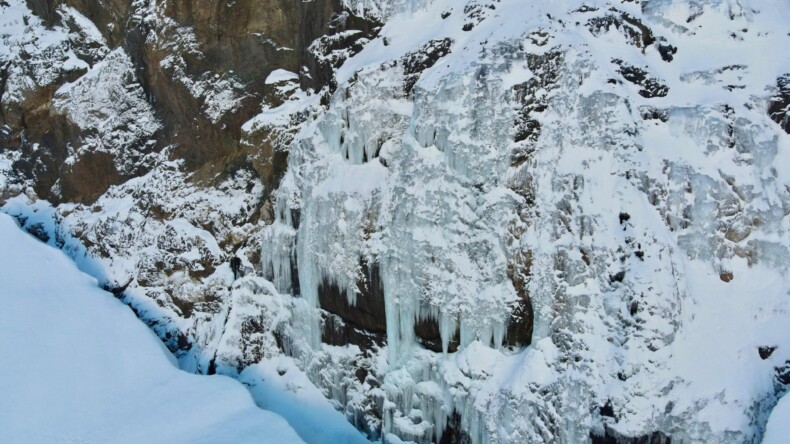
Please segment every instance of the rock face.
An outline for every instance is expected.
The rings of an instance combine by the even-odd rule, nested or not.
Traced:
[[[332,82],[332,67],[322,59],[331,48],[309,46],[320,37],[333,36],[336,47],[353,47],[375,31],[376,23],[344,12],[341,4],[330,1],[302,2],[266,1],[146,2],[68,0],[51,2],[30,1],[28,11],[16,2],[3,7],[18,14],[10,50],[3,67],[2,83],[4,92],[2,119],[9,147],[24,150],[16,169],[21,179],[34,185],[40,198],[92,203],[111,186],[145,174],[153,168],[151,158],[165,147],[170,147],[167,158],[182,161],[187,172],[197,172],[196,180],[214,184],[245,164],[252,166],[269,186],[275,185],[282,174],[283,159],[276,159],[273,146],[248,147],[240,144],[243,124],[260,111],[261,103],[273,102],[272,87],[266,83],[267,75],[277,68],[304,74],[299,77],[302,88],[318,91]],[[91,122],[74,120],[92,113],[96,121],[112,116],[101,128],[83,127]],[[123,140],[95,140],[97,131],[103,135],[120,131],[129,132]],[[68,109],[81,109],[82,116],[68,115]],[[135,153],[116,152],[116,146]],[[61,41],[46,41],[53,34]],[[30,55],[28,46],[38,49]],[[39,41],[50,46],[41,49]]]
[[[777,94],[770,99],[770,105],[768,110],[770,117],[782,127],[786,133],[790,134],[790,74],[785,74],[777,79]]]
[[[397,437],[418,442],[758,442],[772,406],[787,389],[790,327],[786,300],[790,290],[790,166],[788,58],[767,56],[787,46],[789,7],[780,1],[661,0],[576,2],[343,0],[291,1],[36,1],[0,1],[0,203],[34,235],[65,250],[144,319],[190,371],[237,375],[261,362],[289,358],[370,438]]]

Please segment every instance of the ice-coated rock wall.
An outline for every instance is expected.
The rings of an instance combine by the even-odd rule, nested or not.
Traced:
[[[347,390],[378,399],[383,433],[424,442],[455,432],[477,442],[585,441],[595,436],[729,442],[758,440],[769,409],[783,389],[774,377],[786,356],[764,364],[758,352],[761,343],[781,342],[789,286],[786,279],[788,243],[787,135],[765,112],[777,78],[788,68],[786,59],[756,56],[755,47],[774,54],[787,40],[777,19],[789,13],[781,4],[650,2],[640,4],[495,2],[460,5],[436,2],[391,15],[377,38],[338,71],[339,85],[323,115],[302,127],[291,148],[288,172],[278,194],[278,204],[286,208],[264,237],[264,269],[271,269],[279,290],[301,295],[308,306],[325,309],[324,317],[309,310],[311,332],[302,355],[308,370],[336,351],[336,344],[317,346],[328,315],[349,319],[360,299],[377,297],[369,271],[374,263],[380,276],[387,339],[360,353],[371,373]],[[511,315],[526,300],[532,346],[509,339]],[[323,298],[332,284],[353,309],[339,313]],[[420,326],[434,322],[439,344],[436,355]],[[751,330],[746,336],[724,319],[743,318]],[[749,388],[736,389],[741,371],[752,376]],[[714,54],[716,41],[726,41],[730,50]],[[346,411],[369,408],[351,398]],[[338,383],[313,373],[318,385]],[[708,374],[717,364],[731,369]]]

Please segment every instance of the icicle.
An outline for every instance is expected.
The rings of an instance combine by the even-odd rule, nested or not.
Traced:
[[[458,327],[458,322],[456,317],[450,315],[442,314],[439,318],[439,326],[442,344],[442,348],[443,354],[447,355],[449,348],[449,343],[454,336],[456,331]]]
[[[461,316],[460,323],[460,348],[465,348],[469,346],[476,338],[476,333],[473,325],[463,316]]]
[[[500,350],[505,339],[507,321],[500,321],[495,319],[492,320],[493,326],[493,347]]]
[[[385,311],[387,331],[387,347],[389,366],[394,366],[398,359],[400,350],[400,330],[394,327],[400,325],[400,315],[397,302],[393,296],[388,296],[388,293],[385,289]]]

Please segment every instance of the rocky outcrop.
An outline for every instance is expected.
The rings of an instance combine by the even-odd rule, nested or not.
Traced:
[[[671,444],[671,439],[659,431],[646,435],[638,437],[624,437],[614,431],[607,429],[605,434],[602,436],[591,434],[590,439],[593,444]]]
[[[318,293],[320,307],[332,315],[326,318],[323,330],[324,341],[333,345],[342,345],[353,344],[369,350],[373,345],[384,346],[387,329],[384,298],[379,266],[376,262],[369,266],[365,261],[360,266],[362,272],[363,280],[357,283],[357,288],[350,290],[356,292],[351,302],[346,290],[341,289],[338,284],[328,280],[324,280],[319,284]]]
[[[302,88],[316,92],[332,84],[333,70],[374,34],[379,24],[344,11],[339,1],[291,2],[214,1],[210,2],[145,2],[61,0],[54,2],[28,1],[34,20],[41,20],[43,27],[63,29],[72,34],[50,50],[31,55],[42,62],[70,66],[53,74],[29,71],[40,65],[26,56],[4,62],[2,82],[4,95],[1,125],[6,125],[8,145],[25,151],[16,169],[22,182],[34,184],[38,195],[46,199],[91,203],[109,187],[150,171],[152,164],[141,160],[132,168],[118,168],[117,163],[148,156],[170,146],[167,157],[183,161],[187,171],[196,173],[194,180],[213,186],[246,165],[254,167],[270,190],[275,187],[284,170],[284,150],[269,145],[253,146],[241,143],[243,124],[260,111],[261,105],[274,100],[272,86],[266,83],[267,75],[278,68],[297,73]],[[140,153],[133,155],[118,151],[129,149],[129,141],[103,141],[103,150],[86,149],[85,141],[93,136],[90,129],[76,127],[50,106],[59,87],[77,80],[112,48],[129,56],[134,70],[117,86],[131,89],[140,88],[160,127],[137,142]],[[19,99],[9,98],[7,79],[11,70],[14,77],[45,77]],[[74,54],[83,64],[64,63],[68,54]],[[331,36],[331,45],[313,44]],[[107,89],[107,85],[92,85],[95,90]],[[69,150],[82,151],[84,155],[70,155]],[[105,111],[114,114],[124,114],[116,110]],[[64,162],[74,167],[61,168]]]
[[[418,50],[404,56],[400,62],[403,63],[405,80],[404,87],[405,94],[410,94],[414,86],[418,80],[422,72],[430,68],[443,57],[450,53],[452,45],[452,40],[448,38],[446,39],[430,41]]]
[[[664,97],[669,93],[668,87],[648,74],[644,69],[629,65],[621,60],[616,59],[612,62],[620,67],[617,71],[622,75],[625,80],[640,87],[638,94],[645,98]]]
[[[559,51],[549,51],[543,54],[526,54],[528,68],[536,75],[527,81],[514,86],[515,101],[518,105],[517,112],[517,117],[514,122],[515,129],[514,134],[514,142],[526,142],[514,152],[512,161],[515,166],[527,161],[533,144],[540,138],[540,124],[537,113],[545,111],[548,106],[547,95],[551,90],[555,88],[562,55]],[[540,40],[536,40],[540,44],[546,44]],[[540,33],[536,37],[540,37]]]
[[[785,74],[777,79],[777,85],[776,83],[777,92],[770,100],[768,111],[770,117],[782,127],[786,133],[790,134],[790,74]]]

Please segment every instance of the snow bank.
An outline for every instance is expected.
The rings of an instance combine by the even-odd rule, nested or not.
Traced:
[[[273,411],[289,421],[303,439],[312,444],[370,444],[360,431],[356,430],[311,381],[305,373],[299,369],[293,359],[285,356],[278,356],[270,359],[264,359],[259,363],[246,368],[238,378],[245,384],[260,407]]]
[[[0,369],[0,424],[5,442],[41,442],[64,441],[97,442],[262,442],[281,443],[301,441],[285,420],[275,414],[256,408],[249,394],[239,383],[227,377],[190,375],[177,369],[174,358],[128,308],[97,287],[94,279],[80,272],[65,255],[23,233],[8,215],[0,216],[0,351],[4,364]]]
[[[790,396],[786,395],[779,401],[773,410],[768,422],[763,439],[763,444],[780,444],[785,443],[790,436]]]
[[[282,69],[276,69],[269,74],[264,82],[268,85],[271,84],[275,84],[280,82],[292,80],[298,80],[298,75],[290,71]]]

